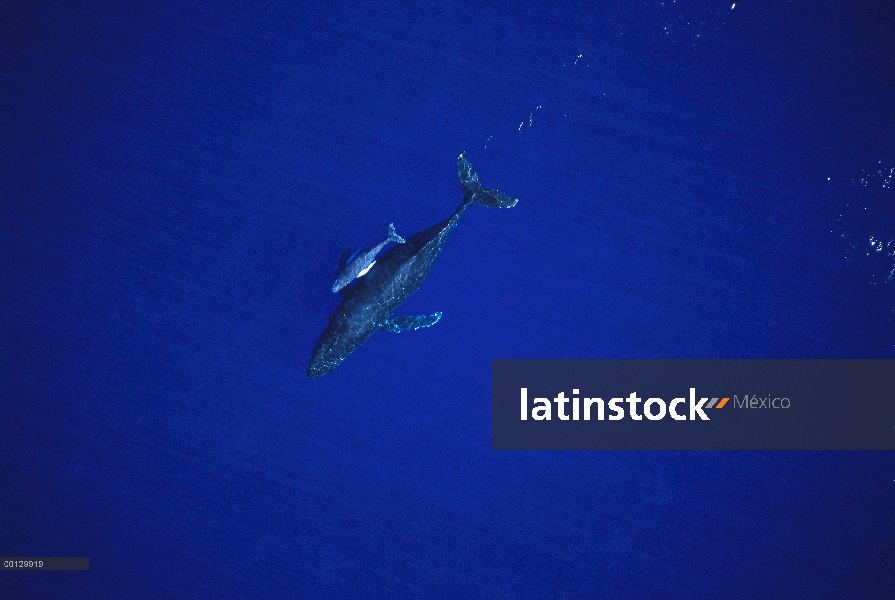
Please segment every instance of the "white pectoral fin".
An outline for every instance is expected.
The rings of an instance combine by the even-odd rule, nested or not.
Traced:
[[[376,262],[375,260],[372,262],[359,272],[357,276],[358,278],[364,276],[372,267]]]
[[[438,322],[443,314],[440,311],[430,315],[404,315],[385,321],[380,327],[381,330],[397,333],[429,327]]]

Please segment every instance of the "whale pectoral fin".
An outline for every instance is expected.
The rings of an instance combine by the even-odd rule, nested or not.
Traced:
[[[367,274],[371,268],[375,265],[376,261],[374,259],[370,264],[365,267],[358,273],[356,278],[358,279],[363,276]]]
[[[381,330],[397,333],[410,330],[415,330],[431,326],[438,322],[442,316],[442,312],[437,312],[431,315],[404,315],[385,321],[380,327]]]
[[[344,270],[350,259],[354,257],[355,251],[351,248],[347,248],[341,253],[338,268],[340,272]]]

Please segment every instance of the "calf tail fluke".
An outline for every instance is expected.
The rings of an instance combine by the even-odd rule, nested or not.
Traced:
[[[393,224],[390,224],[388,231],[388,239],[393,242],[402,244],[405,243],[405,239],[397,234]]]
[[[518,201],[497,190],[482,186],[476,173],[469,161],[465,158],[465,153],[461,153],[458,159],[458,174],[464,194],[464,202],[469,203],[474,202],[488,207],[507,208],[515,206]]]

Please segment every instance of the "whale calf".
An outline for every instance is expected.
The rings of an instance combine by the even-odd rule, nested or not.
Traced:
[[[397,235],[393,224],[390,223],[386,240],[375,246],[365,251],[356,253],[344,265],[340,264],[341,273],[339,277],[334,283],[332,287],[332,292],[335,293],[342,289],[352,281],[366,274],[372,267],[375,262],[375,258],[385,245],[390,241],[402,244],[406,242],[403,237]]]
[[[464,197],[462,203],[449,218],[408,238],[405,243],[396,245],[369,266],[369,271],[352,286],[343,288],[343,300],[330,318],[327,326],[314,346],[307,374],[313,379],[332,371],[377,330],[400,332],[432,326],[441,318],[441,311],[430,315],[404,315],[393,318],[394,310],[420,287],[440,254],[444,244],[468,206],[475,204],[496,208],[512,208],[518,201],[499,191],[483,186],[465,155],[460,153],[457,169]]]

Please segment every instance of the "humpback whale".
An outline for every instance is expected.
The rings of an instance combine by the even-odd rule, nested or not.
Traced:
[[[335,293],[342,289],[352,281],[366,274],[375,263],[375,258],[385,245],[390,241],[403,244],[406,240],[397,234],[392,223],[389,226],[387,239],[375,246],[365,251],[359,252],[348,259],[347,264],[340,264],[341,272],[339,278],[333,283],[332,292]]]
[[[393,318],[394,310],[420,287],[440,254],[446,240],[467,208],[474,203],[489,207],[512,208],[518,201],[497,190],[484,187],[465,155],[461,153],[458,159],[457,171],[464,196],[461,204],[449,218],[408,238],[405,243],[394,246],[378,260],[372,262],[369,271],[352,286],[342,290],[343,300],[331,317],[313,350],[307,374],[312,379],[323,375],[334,369],[377,330],[400,332],[432,326],[441,318],[441,311],[430,315],[404,315]]]

